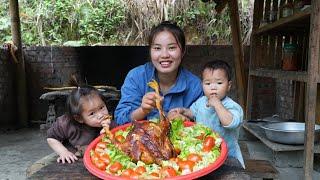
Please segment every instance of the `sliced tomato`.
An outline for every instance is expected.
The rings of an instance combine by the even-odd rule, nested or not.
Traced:
[[[170,158],[169,161],[172,161],[178,163],[180,160],[181,162],[181,159],[177,157],[175,158]]]
[[[97,142],[96,149],[98,147],[104,149],[107,147],[107,143],[106,142],[102,142],[102,141],[98,143]]]
[[[100,155],[100,159],[107,165],[109,165],[111,161],[111,160],[108,154],[105,153]]]
[[[99,157],[94,151],[91,156],[91,160],[93,164],[94,163],[98,160],[99,160]]]
[[[211,151],[211,150],[214,146],[215,142],[214,138],[210,136],[208,136],[204,139],[203,146],[203,150],[204,152],[208,152]]]
[[[106,169],[106,165],[101,159],[97,159],[99,160],[94,161],[94,165],[99,169],[101,170],[105,170]]]
[[[185,160],[186,161],[181,160],[183,161],[179,161],[178,164],[180,170],[183,171],[187,171],[185,170],[192,172],[193,170],[193,168],[195,164],[193,161]]]
[[[134,171],[132,170],[134,169],[129,168],[125,170],[124,170],[121,175],[123,177],[130,177]]]
[[[140,175],[146,172],[146,168],[144,166],[140,166],[136,168],[135,171],[136,172],[140,174]]]
[[[187,160],[191,161],[196,163],[202,160],[202,157],[198,154],[192,153],[188,155]]]
[[[97,155],[99,156],[105,152],[103,148],[98,147],[97,146],[94,150]]]
[[[159,173],[153,172],[149,175],[156,177],[159,177]]]
[[[142,175],[136,172],[133,172],[130,177],[130,179],[139,179],[139,176]]]
[[[121,143],[125,141],[125,140],[124,136],[120,135],[118,135],[115,137],[116,141],[117,141]]]
[[[115,173],[120,170],[122,169],[122,164],[116,161],[116,162],[112,164],[109,168],[110,172]]]
[[[160,175],[161,173],[162,178],[172,177],[177,176],[177,172],[175,171],[173,167],[167,166],[163,167],[160,171]]]

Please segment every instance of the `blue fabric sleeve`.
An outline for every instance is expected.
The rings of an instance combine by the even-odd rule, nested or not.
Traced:
[[[225,128],[230,129],[238,128],[241,124],[243,121],[243,111],[240,105],[236,104],[227,104],[226,103],[225,108],[229,110],[232,115],[233,116],[232,121],[228,126],[224,126]]]
[[[139,88],[139,82],[140,84],[142,83],[138,81],[140,79],[137,74],[134,70],[131,70],[126,77],[123,85],[121,88],[121,98],[117,107],[115,111],[115,119],[117,124],[120,125],[130,122],[131,122],[131,113],[140,106],[142,98],[144,94]]]
[[[190,109],[193,115],[194,120],[196,120],[197,116],[198,116],[199,106],[201,107],[201,104],[202,98],[199,98],[198,100],[193,103],[190,107]]]

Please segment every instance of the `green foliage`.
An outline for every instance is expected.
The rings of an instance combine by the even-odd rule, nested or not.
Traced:
[[[153,25],[168,18],[177,22],[185,30],[188,44],[230,44],[231,40],[230,18],[227,10],[220,14],[217,14],[214,9],[215,5],[213,2],[209,3],[204,3],[200,0],[186,1],[175,1],[175,4],[168,3],[155,6],[156,1],[152,0],[139,1],[125,0],[19,0],[22,37],[24,45],[63,45],[70,46],[93,45],[128,45],[145,44],[148,32]],[[11,39],[9,8],[9,0],[0,0],[0,43]],[[243,34],[248,32],[248,24],[247,17],[250,15],[247,8],[249,0],[242,0],[241,5],[246,7],[240,8]],[[161,9],[165,9],[164,14],[159,15]]]
[[[9,12],[7,11],[9,8],[8,0],[0,0],[0,33],[0,42],[6,42],[12,39],[11,38],[10,23]]]

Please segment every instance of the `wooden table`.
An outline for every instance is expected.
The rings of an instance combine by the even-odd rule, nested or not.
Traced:
[[[72,164],[58,164],[55,160],[56,156],[55,158],[51,160],[48,164],[32,174],[28,179],[57,179],[61,180],[66,179],[86,179],[84,180],[91,179],[99,179],[92,175],[84,166],[82,159]],[[228,158],[222,166],[213,172],[207,175],[200,178],[200,180],[209,179],[215,179],[228,180],[230,179],[249,180],[250,176],[241,168],[241,164],[237,160],[233,158]]]

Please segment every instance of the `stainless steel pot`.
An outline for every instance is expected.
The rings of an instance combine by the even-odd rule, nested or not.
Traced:
[[[269,140],[274,141],[279,143],[297,145],[304,144],[305,127],[305,123],[291,122],[281,122],[277,123],[271,123],[260,126],[265,130],[266,135]],[[318,139],[319,141],[320,129],[320,125],[315,125],[315,143]]]

